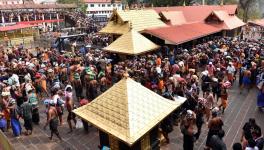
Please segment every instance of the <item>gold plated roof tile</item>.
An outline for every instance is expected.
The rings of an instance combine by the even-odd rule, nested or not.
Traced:
[[[104,50],[115,53],[120,53],[132,55],[136,55],[144,53],[149,51],[154,50],[159,48],[160,47],[139,33],[133,30],[132,30],[127,33],[123,35],[116,40],[108,46],[104,48]],[[116,97],[118,95],[117,93]]]
[[[136,82],[129,78],[127,79],[123,79],[108,90],[102,94],[90,103],[86,105],[74,110],[77,115],[93,124],[102,130],[114,136],[130,145],[131,145],[135,142],[155,126],[163,119],[183,103],[185,100],[184,98],[175,101],[171,101],[164,98],[160,96]],[[117,92],[121,95],[115,99],[107,99],[114,96]],[[113,103],[109,103],[105,106],[101,105],[109,100]]]
[[[123,34],[128,32],[131,26],[132,26],[133,30],[138,31],[142,31],[146,29],[156,28],[159,27],[163,27],[167,26],[165,23],[160,20],[160,16],[153,10],[132,10],[126,11],[123,10],[119,11],[115,11],[111,17],[110,20],[106,26],[99,32],[102,33],[119,34]],[[117,16],[117,21],[116,19]]]

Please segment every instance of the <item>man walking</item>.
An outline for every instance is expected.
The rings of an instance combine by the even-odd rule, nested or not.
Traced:
[[[73,101],[71,96],[64,97],[66,98],[66,104],[65,102],[68,113],[67,121],[70,129],[69,133],[73,131],[73,126],[72,128],[71,120],[73,120],[76,125],[76,123],[75,114],[71,111],[75,108],[74,107]]]
[[[28,99],[21,105],[22,115],[22,116],[24,120],[24,126],[26,130],[26,135],[31,135],[32,133],[33,128],[32,121],[32,105],[30,104]]]
[[[44,127],[44,131],[45,130],[48,124],[49,124],[49,125],[51,132],[50,140],[52,140],[52,139],[54,132],[61,141],[62,139],[59,134],[58,129],[59,120],[58,119],[58,114],[56,109],[55,104],[52,100],[50,103],[49,109],[47,113],[47,121]]]

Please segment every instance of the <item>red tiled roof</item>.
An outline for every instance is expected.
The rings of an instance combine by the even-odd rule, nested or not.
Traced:
[[[60,20],[54,19],[56,20],[43,20],[29,21],[18,22],[18,24],[34,24],[45,23],[43,22],[47,23],[57,22],[61,22],[65,21],[62,19],[58,19]]]
[[[223,11],[213,11],[208,17],[212,15],[215,15],[221,22],[221,23],[214,26],[222,27],[222,29],[227,30],[231,30],[245,25],[245,23],[236,16],[234,15],[228,15],[227,12]]]
[[[186,22],[185,18],[182,12],[183,11],[162,11],[161,14],[168,22],[169,20],[169,24],[172,25],[178,25],[185,24]]]
[[[264,27],[264,19],[261,19],[257,20],[248,22],[259,26],[260,26]]]
[[[159,28],[154,29],[146,30],[143,32],[150,34],[159,38],[170,42],[174,44],[180,44],[196,39],[215,33],[220,32],[222,29],[219,27],[212,26],[205,23],[200,23],[202,22],[198,23],[186,24],[182,25],[174,26]]]
[[[222,10],[227,12],[229,14],[233,15],[235,14],[237,9],[237,5],[225,5],[221,6],[217,5],[200,5],[198,6],[184,6],[166,7],[155,7],[153,8],[155,11],[159,13],[163,11],[182,11],[183,14],[185,18],[188,23],[198,22],[202,22],[208,16],[209,16],[212,11]]]
[[[16,25],[1,27],[0,28],[0,32],[8,31],[20,29],[27,28],[35,26],[35,25],[21,24],[16,24]]]

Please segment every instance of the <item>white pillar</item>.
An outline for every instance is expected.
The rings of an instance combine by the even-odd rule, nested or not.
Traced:
[[[34,16],[35,22],[37,20],[36,13]]]
[[[45,20],[44,14],[42,14],[42,20]]]
[[[21,22],[21,17],[22,16],[18,15],[18,22]]]
[[[5,25],[5,20],[2,12],[2,23],[4,27]]]
[[[50,20],[52,20],[52,17],[50,13]]]
[[[59,21],[60,17],[59,19],[59,14],[57,13],[56,15],[57,19],[57,23],[58,27],[60,22]]]

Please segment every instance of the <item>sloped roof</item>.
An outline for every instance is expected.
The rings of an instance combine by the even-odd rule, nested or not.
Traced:
[[[175,26],[173,26],[161,28],[146,30],[144,32],[152,35],[164,40],[169,41],[169,42],[177,45],[180,44],[196,39],[215,33],[219,32],[223,29],[222,28],[209,25],[205,23],[194,23],[190,24],[187,24]]]
[[[213,11],[221,10],[225,11],[229,14],[233,15],[235,14],[237,9],[237,5],[222,5],[224,6],[216,5],[201,5],[197,6],[184,6],[166,7],[154,7],[153,9],[157,12],[159,13],[163,11],[181,11],[183,14],[185,18],[188,23],[199,22],[203,22],[206,17]]]
[[[128,32],[129,30],[129,23],[123,23],[125,24],[117,23],[113,22],[115,21],[109,21],[106,26],[99,31],[99,33],[106,33],[117,34],[121,35]]]
[[[248,22],[259,26],[260,26],[264,27],[264,19],[258,19],[260,20],[250,21]]]
[[[17,25],[8,26],[4,26],[0,27],[0,32],[9,31],[16,30],[20,29],[33,27],[37,25],[22,24],[15,24]]]
[[[124,78],[94,100],[90,103],[86,105],[76,109],[73,112],[82,118],[96,126],[100,129],[131,145],[139,139],[146,133],[159,123],[185,101],[185,98],[177,99],[176,101],[172,101],[164,98],[150,90],[144,87],[140,84],[129,78]]]
[[[186,20],[184,16],[182,11],[162,11],[161,14],[168,22],[169,20],[170,25],[178,25],[185,24],[186,22]]]
[[[144,37],[144,36],[137,32],[132,29],[132,30],[126,33],[121,36],[116,40],[108,46],[104,48],[104,50],[115,53],[121,53],[131,55],[136,55],[148,52],[159,48],[160,47],[148,39]]]
[[[227,30],[231,30],[245,25],[245,23],[236,16],[234,15],[229,15],[227,12],[223,11],[213,11],[208,17],[212,16],[210,15],[215,15],[222,23],[220,25],[216,24],[215,26],[219,26],[223,28],[221,29]]]
[[[108,25],[99,32],[104,33],[127,33],[122,31],[123,30],[125,30],[124,28],[129,31],[130,25],[132,25],[133,30],[137,31],[141,31],[145,29],[160,27],[164,27],[167,26],[165,23],[160,20],[160,16],[153,10],[147,9],[149,10],[126,10],[114,11],[110,19],[109,25]],[[114,21],[114,17],[117,16],[118,21],[116,23],[111,21]],[[120,26],[125,27],[120,29],[119,28]],[[121,30],[121,31],[117,31],[117,30]]]

